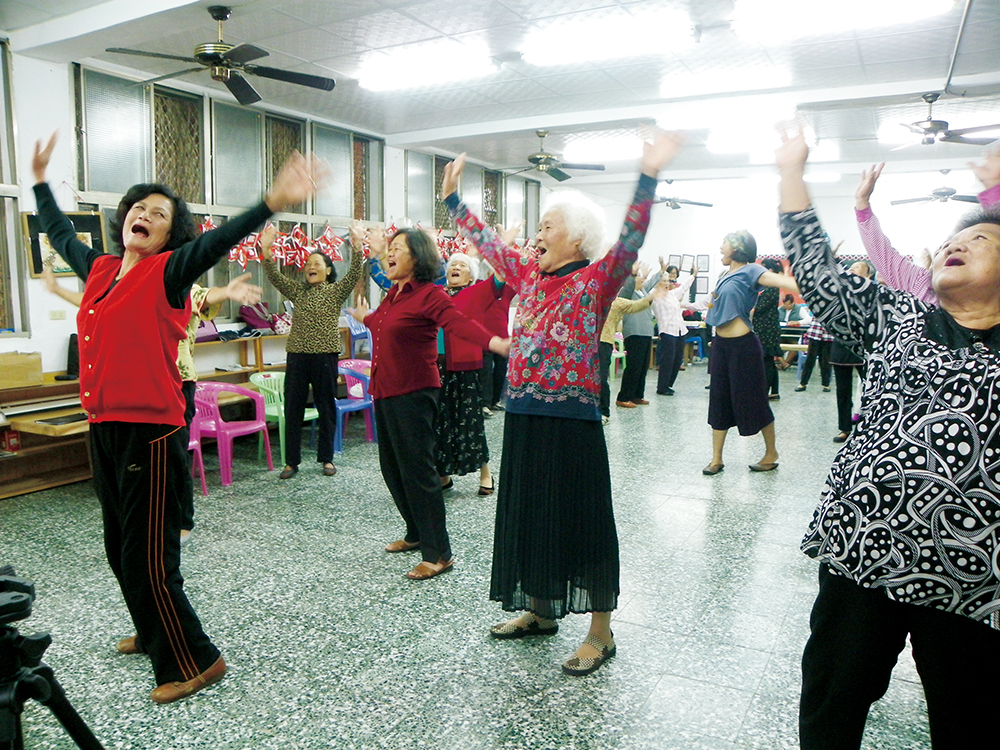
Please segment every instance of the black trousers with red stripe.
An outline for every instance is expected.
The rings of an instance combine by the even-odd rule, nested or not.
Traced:
[[[187,481],[187,460],[188,428],[144,423],[106,422],[91,424],[92,459],[96,492],[102,508],[105,545],[108,562],[118,581],[142,648],[149,654],[158,686],[173,681],[188,681],[207,669],[219,658],[220,652],[210,641],[183,590],[183,579],[179,570],[182,503],[190,491]]]

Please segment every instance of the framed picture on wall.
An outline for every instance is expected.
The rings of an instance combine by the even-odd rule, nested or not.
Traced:
[[[695,256],[686,254],[682,256],[681,263],[679,267],[682,272],[689,272],[693,269],[695,261]]]
[[[677,254],[672,254],[668,256],[668,266],[676,266],[679,270],[681,263],[681,255]]]
[[[697,255],[697,267],[700,272],[707,272],[709,268],[710,262],[709,255],[705,254],[706,255]]]
[[[707,276],[703,275],[699,275],[695,280],[696,294],[708,294],[709,290],[709,282]]]
[[[47,234],[41,231],[40,217],[35,212],[22,212],[22,225],[28,257],[29,272],[32,278],[39,278],[44,264],[47,260],[51,263],[55,277],[76,276],[71,268],[55,251],[49,242]],[[86,245],[102,253],[107,252],[104,216],[98,212],[69,212],[65,214],[76,230],[78,239]]]

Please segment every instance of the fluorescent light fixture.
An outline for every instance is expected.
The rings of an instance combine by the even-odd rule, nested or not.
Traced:
[[[669,75],[661,81],[660,93],[662,97],[668,99],[710,95],[714,94],[746,92],[788,88],[792,83],[792,77],[789,70],[774,67],[763,69],[739,69],[723,72],[713,72],[681,75],[677,74]]]
[[[955,6],[955,0],[840,0],[833,2],[826,0],[737,0],[731,21],[734,33],[747,40],[762,43],[775,43],[815,35],[902,25],[951,11]]]
[[[686,12],[678,9],[663,8],[628,12],[621,10],[592,14],[578,19],[558,20],[536,26],[527,33],[521,52],[523,60],[529,64],[539,66],[567,65],[576,63],[652,55],[664,56],[693,46],[692,22]]]
[[[631,160],[638,160],[643,156],[642,139],[637,135],[629,133],[616,133],[594,138],[583,138],[572,141],[565,146],[562,153],[562,160],[567,162],[584,163]]]
[[[401,46],[386,52],[375,52],[362,63],[358,77],[360,87],[375,91],[382,91],[431,87],[453,82],[488,76],[497,71],[497,65],[485,49],[476,49],[451,40],[436,40],[431,42]]]
[[[685,102],[666,105],[657,119],[658,126],[668,130],[684,129],[691,130],[727,127],[727,123],[732,123],[744,113],[753,113],[753,122],[746,126],[764,130],[773,130],[773,123],[794,119],[796,109],[793,100],[786,94],[762,94],[760,95],[736,96],[723,99],[695,99]]]
[[[921,136],[911,131],[899,122],[885,121],[880,126],[877,135],[877,142],[884,145],[900,145],[912,142],[918,141]]]
[[[806,183],[837,183],[841,178],[841,173],[823,172],[815,172],[813,173],[806,173],[803,178]]]
[[[823,139],[810,148],[809,159],[810,162],[836,162],[840,160],[840,150],[839,143],[831,139]]]

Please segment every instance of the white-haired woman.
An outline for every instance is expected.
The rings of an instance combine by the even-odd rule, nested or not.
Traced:
[[[590,631],[585,641],[562,668],[571,675],[590,674],[617,650],[609,624],[619,596],[619,562],[607,452],[599,410],[598,333],[637,255],[646,231],[659,171],[673,159],[683,141],[678,135],[658,132],[653,143],[645,144],[638,187],[618,241],[603,258],[596,259],[603,245],[602,210],[578,194],[558,193],[542,217],[533,258],[508,247],[463,204],[456,193],[465,155],[446,166],[441,192],[461,233],[472,241],[484,257],[520,296],[511,347],[502,465],[500,477],[490,598],[500,602],[506,611],[524,611],[519,617],[491,628],[492,636],[503,639],[556,633],[556,620],[569,613],[591,613]]]
[[[443,489],[453,488],[452,475],[464,475],[478,470],[480,475],[478,495],[493,495],[494,483],[489,464],[489,453],[485,432],[480,374],[483,364],[483,348],[440,329],[439,334],[439,365],[441,388],[435,427],[437,438],[437,466]],[[474,283],[478,270],[478,260],[463,253],[454,253],[447,262],[445,290],[451,297],[456,309],[471,319],[482,321],[489,310],[501,297],[505,284],[496,277]]]

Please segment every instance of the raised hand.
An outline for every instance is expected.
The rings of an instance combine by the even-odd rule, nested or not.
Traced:
[[[653,141],[643,141],[643,154],[641,162],[642,172],[651,177],[657,177],[660,171],[672,162],[683,146],[686,141],[686,135],[681,131],[665,131],[658,128],[653,131]]]
[[[855,192],[856,204],[856,209],[863,210],[869,207],[869,202],[877,181],[885,165],[885,161],[877,165],[873,165],[871,169],[862,170],[861,179]],[[1000,160],[998,160],[998,166],[1000,166]]]
[[[278,231],[276,226],[269,223],[259,235],[260,253],[262,258],[269,261],[273,261],[273,257],[272,246]]]
[[[225,288],[225,294],[227,298],[245,305],[253,305],[261,301],[263,289],[260,287],[246,282],[252,277],[252,273],[245,273],[235,278],[229,282]]]
[[[458,191],[460,177],[462,173],[466,159],[466,154],[462,153],[456,159],[445,166],[443,174],[441,190],[441,200]]]
[[[362,250],[363,246],[368,239],[368,230],[358,221],[353,221],[350,226],[350,240],[353,252]]]
[[[373,229],[366,232],[366,236],[370,252],[372,256],[380,260],[384,257],[387,251],[388,242],[384,228],[380,224]]]
[[[290,205],[301,203],[313,195],[323,186],[330,175],[329,167],[313,155],[309,160],[296,150],[286,161],[277,174],[270,190],[265,197],[265,201],[272,212],[278,212]]]
[[[32,161],[32,170],[37,183],[42,183],[46,181],[46,170],[48,165],[55,145],[57,141],[58,131],[54,131],[51,136],[47,144],[43,149],[41,140],[36,141]]]
[[[347,308],[347,312],[359,322],[364,323],[366,317],[369,313],[369,306],[365,296],[358,294],[356,301],[356,308]]]
[[[508,246],[512,246],[524,222],[519,220],[505,228],[499,225],[495,226],[495,230],[504,244]]]
[[[800,118],[790,122],[785,122],[777,124],[777,129],[782,141],[781,145],[775,152],[775,163],[781,173],[787,172],[804,174],[804,168],[808,157],[809,149],[804,133],[803,123]]]
[[[969,167],[982,184],[984,189],[988,190],[1000,183],[1000,144],[994,143],[985,155],[983,164],[980,165],[970,162]]]

